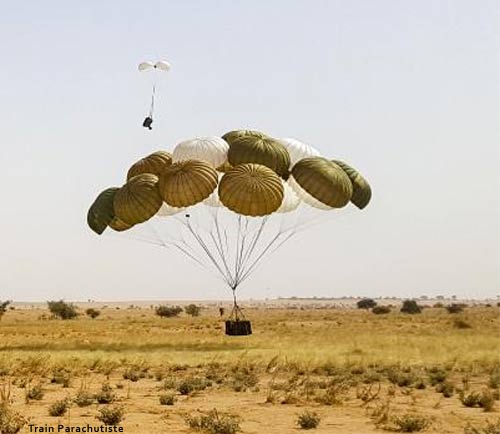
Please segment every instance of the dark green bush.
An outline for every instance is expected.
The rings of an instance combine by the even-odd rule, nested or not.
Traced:
[[[391,312],[391,308],[388,306],[375,306],[372,310],[373,313],[378,315],[379,314],[388,314]]]
[[[416,301],[414,300],[405,300],[400,310],[401,312],[409,314],[417,314],[421,313],[422,309],[422,307],[418,305]]]
[[[186,314],[191,315],[189,316],[195,317],[199,316],[201,311],[201,307],[194,304],[190,304],[186,306],[185,306],[184,310]]]
[[[87,308],[85,312],[87,316],[88,316],[93,319],[97,318],[101,313],[100,311],[93,308]]]
[[[358,309],[370,309],[374,308],[377,304],[373,299],[369,298],[365,298],[361,300],[360,300],[356,303]]]
[[[56,317],[65,320],[72,319],[78,316],[76,308],[73,304],[64,302],[62,299],[58,301],[48,301],[47,303],[49,311]]]
[[[175,317],[179,315],[183,310],[180,306],[172,306],[160,305],[155,308],[155,312],[158,316],[163,317]]]
[[[302,429],[313,429],[317,428],[319,424],[321,419],[317,413],[315,412],[310,412],[306,410],[307,411],[305,411],[298,415],[297,423],[300,427]]]

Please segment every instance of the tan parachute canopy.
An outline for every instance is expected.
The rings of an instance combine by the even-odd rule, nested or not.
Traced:
[[[114,202],[114,207],[115,215],[118,219],[127,224],[133,225],[147,221],[158,212],[162,204],[162,199],[158,190],[158,177],[155,175],[144,173],[132,178],[115,193]]]
[[[209,197],[212,192],[216,189],[218,181],[218,176],[216,170],[207,162],[196,160],[186,160],[174,163],[164,169],[160,176],[159,189],[162,199],[169,205],[175,207],[186,207],[194,205]]]
[[[272,170],[265,166],[257,164],[241,164],[230,170],[225,173],[222,178],[219,185],[219,196],[222,203],[228,208],[237,213],[248,216],[262,216],[270,214],[280,208],[283,200],[284,191],[281,179]]]
[[[333,208],[340,208],[345,206],[349,201],[353,193],[353,186],[347,174],[336,164],[322,157],[309,157],[299,161],[293,166],[292,171],[293,178],[301,188],[315,199],[323,204]]]
[[[235,167],[239,164],[253,163],[266,166],[274,171],[281,177],[287,177],[289,173],[290,159],[287,149],[279,141],[267,136],[260,136],[253,134],[247,134],[238,136],[229,140],[228,162]]]
[[[371,188],[369,184],[363,176],[355,169],[346,163],[342,161],[336,160],[331,160],[336,164],[341,167],[344,171],[349,177],[352,183],[353,187],[353,193],[351,198],[351,202],[360,209],[364,209],[368,204],[370,202],[372,193]]]
[[[171,154],[165,151],[157,151],[138,161],[129,168],[127,175],[127,180],[137,175],[144,173],[149,173],[154,175],[159,176],[163,169],[168,166],[172,163],[172,158]]]

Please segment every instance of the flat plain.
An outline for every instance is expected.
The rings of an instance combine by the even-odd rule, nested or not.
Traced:
[[[182,314],[175,318],[160,318],[148,303],[121,304],[77,303],[80,316],[71,320],[53,319],[44,305],[16,305],[4,315],[0,322],[0,407],[12,420],[24,418],[27,423],[19,432],[29,432],[28,425],[100,426],[97,417],[107,410],[122,412],[121,425],[126,433],[178,433],[201,432],[228,434],[238,425],[243,433],[297,433],[303,431],[297,422],[300,415],[305,422],[320,422],[311,432],[324,434],[347,433],[413,432],[491,434],[499,432],[500,350],[500,309],[495,303],[468,305],[462,312],[450,314],[444,307],[427,307],[419,314],[400,313],[396,301],[391,313],[378,315],[370,311],[332,302],[287,301],[263,303],[244,303],[246,316],[252,320],[253,336],[225,337],[217,303],[204,303],[200,316],[192,317]],[[102,313],[93,320],[83,313],[90,306]]]

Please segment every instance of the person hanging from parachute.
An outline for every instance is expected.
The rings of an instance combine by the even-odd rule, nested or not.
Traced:
[[[154,63],[150,61],[142,62],[139,64],[138,69],[140,72],[144,72],[155,73],[154,81],[152,85],[151,102],[149,112],[142,124],[142,126],[151,130],[152,130],[153,117],[154,111],[156,92],[158,82],[161,77],[164,73],[169,71],[171,67],[170,63],[164,60],[161,60]],[[160,75],[155,74],[160,72]]]

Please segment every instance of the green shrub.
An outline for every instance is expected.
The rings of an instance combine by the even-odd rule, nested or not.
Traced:
[[[160,305],[155,308],[155,312],[157,316],[164,317],[175,317],[179,315],[182,311],[183,309],[179,306],[172,306]]]
[[[446,381],[445,382],[439,383],[436,386],[436,392],[444,394],[442,395],[447,398],[452,397],[455,389],[453,385],[453,384],[450,383]]]
[[[214,409],[207,413],[203,413],[198,416],[188,416],[185,418],[186,422],[191,429],[202,431],[208,434],[235,434],[241,430],[239,423],[240,423],[239,417],[229,414],[220,413],[215,409]]]
[[[453,303],[451,304],[446,306],[446,308],[447,312],[451,314],[455,314],[463,312],[465,305],[463,304]]]
[[[65,320],[76,318],[78,314],[76,308],[73,304],[67,303],[62,300],[57,301],[48,301],[47,303],[49,311],[56,317]]]
[[[175,399],[175,395],[173,394],[162,394],[161,396],[160,394],[159,400],[161,405],[174,405]]]
[[[370,309],[374,308],[377,304],[373,299],[369,298],[365,298],[361,300],[359,300],[356,304],[358,309]]]
[[[417,314],[421,313],[422,309],[422,307],[418,305],[416,301],[414,300],[405,300],[400,310],[402,313],[413,314]]]
[[[467,394],[464,394],[463,391],[460,395],[460,400],[464,406],[469,407],[480,407],[481,405],[481,394],[478,392],[471,392]]]
[[[379,315],[380,314],[388,314],[391,312],[391,308],[388,306],[374,306],[376,307],[372,308],[372,313]]]
[[[396,416],[391,419],[391,421],[395,426],[397,431],[407,433],[423,431],[425,429],[430,426],[430,419],[427,417],[419,415],[407,413],[401,416]]]
[[[85,312],[87,316],[88,316],[93,319],[97,318],[101,313],[100,311],[93,308],[87,308]]]
[[[55,417],[63,416],[66,412],[69,407],[69,403],[67,399],[63,400],[60,400],[53,403],[49,408],[49,415]]]
[[[486,421],[484,426],[480,427],[475,427],[470,424],[467,425],[464,431],[464,434],[500,434],[500,418],[495,422]]]
[[[105,425],[115,426],[119,424],[124,418],[124,411],[123,407],[104,407],[99,410],[100,414],[95,417]]]
[[[189,316],[195,317],[199,316],[201,312],[201,307],[194,304],[190,304],[186,306],[185,306],[184,310],[186,314],[191,315]]]
[[[0,433],[5,434],[16,434],[26,425],[27,421],[20,413],[13,410],[10,407],[3,399],[0,403]]]
[[[32,387],[26,389],[25,394],[26,401],[33,400],[40,400],[42,399],[44,395],[44,391],[42,386],[40,383],[36,384]]]
[[[315,412],[310,412],[306,410],[307,411],[305,411],[298,415],[297,423],[300,427],[302,429],[313,429],[317,428],[321,420],[320,416]]]
[[[6,312],[7,310],[7,308],[11,302],[10,301],[6,301],[2,302],[0,300],[0,321],[2,317]]]
[[[109,383],[104,383],[102,386],[101,391],[94,396],[99,404],[108,404],[114,401],[115,397],[115,395]]]
[[[203,378],[197,377],[188,377],[180,382],[177,388],[178,392],[182,395],[188,395],[193,392],[203,390],[212,385],[212,383]]]
[[[95,399],[94,395],[86,391],[82,390],[80,390],[72,401],[79,407],[85,407],[90,405],[94,403]]]

